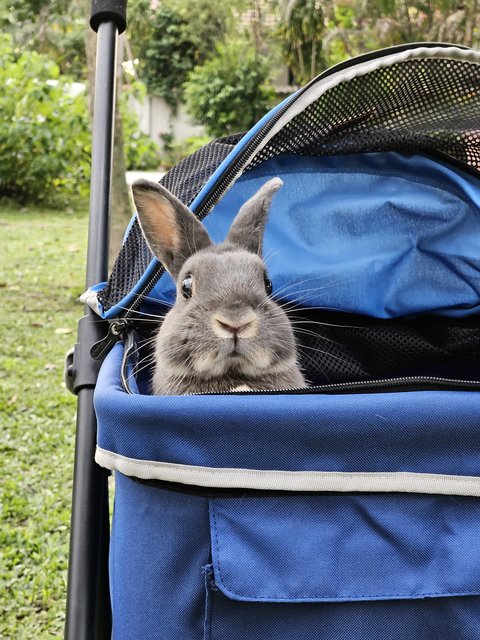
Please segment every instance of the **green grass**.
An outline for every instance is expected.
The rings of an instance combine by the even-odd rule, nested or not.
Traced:
[[[75,342],[77,321],[84,311],[77,298],[83,289],[87,222],[86,210],[68,213],[34,210],[16,210],[3,206],[0,210],[0,298],[1,320],[0,361],[0,462],[1,469],[0,582],[0,639],[18,640],[40,638],[62,638],[66,589],[67,562],[75,423],[75,399],[65,388],[63,382],[63,362],[65,353]]]

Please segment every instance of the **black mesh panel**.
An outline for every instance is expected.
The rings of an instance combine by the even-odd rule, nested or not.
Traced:
[[[324,311],[315,313],[310,310],[299,310],[289,314],[294,323],[300,359],[310,383],[323,384],[407,376],[446,376],[479,379],[478,360],[480,353],[480,328],[477,321],[469,319],[452,319],[426,316],[414,319],[384,320]]]
[[[418,376],[480,380],[478,361],[480,354],[480,328],[478,320],[470,318],[456,319],[428,316],[409,319],[377,319],[364,316],[304,308],[289,309],[288,315],[293,323],[299,359],[306,378],[311,385],[319,385]],[[138,345],[143,345],[139,352],[140,362],[137,366],[144,389],[148,390],[152,370],[144,365],[152,361],[152,322],[145,322],[143,330],[141,319]]]
[[[480,74],[478,65],[457,61],[437,59],[421,59],[404,62],[381,68],[365,76],[356,77],[332,88],[290,121],[255,157],[252,167],[279,154],[313,155],[317,156],[393,150],[439,152],[480,170]]]

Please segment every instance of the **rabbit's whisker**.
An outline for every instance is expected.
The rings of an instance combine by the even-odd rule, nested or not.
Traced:
[[[146,362],[153,363],[155,358],[153,353],[143,357],[136,362],[132,365],[131,365],[134,370],[139,366]],[[134,355],[133,353],[132,356]]]
[[[366,328],[359,325],[354,325],[333,323],[315,320],[308,319],[302,318],[304,319],[295,319],[295,316],[289,316],[291,324],[300,325],[298,324],[313,325],[337,328],[360,329]]]
[[[267,264],[269,260],[270,260],[274,257],[280,253],[284,251],[284,249],[282,248],[280,248],[276,250],[270,249],[263,259],[264,263]]]
[[[150,301],[156,304],[160,304],[164,306],[168,306],[171,307],[175,306],[171,302],[164,300],[160,300],[156,297],[145,294],[135,294],[134,297],[137,302],[140,300],[141,301]]]
[[[325,305],[320,306],[312,305],[303,306],[299,305],[294,302],[289,303],[289,302],[286,303],[277,301],[278,305],[283,307],[284,304],[290,305],[294,310],[303,311],[331,311],[341,313],[347,315],[346,310],[341,308]]]
[[[294,331],[295,336],[300,335],[310,336],[318,339],[319,341],[326,342],[334,344],[341,345],[342,343],[338,341],[324,336],[315,332],[312,332],[295,328]],[[302,342],[301,345],[303,344]]]
[[[134,367],[131,371],[127,377],[127,380],[137,378],[140,373],[145,370],[150,368],[152,364],[151,360],[150,362],[142,362],[141,366]]]
[[[132,366],[134,368],[140,364],[147,360],[154,360],[154,356],[153,352],[148,354],[141,357],[136,360]],[[134,359],[136,355],[143,351],[144,347],[143,346],[137,348],[133,350],[129,357],[129,361],[130,363],[132,359]]]
[[[298,346],[299,351],[301,351],[305,349],[316,352],[321,353],[330,357],[343,363],[347,363],[348,361],[343,358],[342,358],[322,349],[320,349],[301,344],[301,345]]]
[[[290,283],[281,287],[274,292],[275,296],[279,297],[287,291],[294,289],[305,283],[314,281],[319,279],[317,275],[316,277],[308,278]],[[296,295],[303,292],[320,291],[349,282],[349,279],[342,279],[338,280],[331,281],[326,284],[320,286],[300,289],[299,291],[296,291]]]
[[[162,314],[148,313],[144,311],[140,312],[136,312],[138,316],[141,316],[142,321],[144,316],[146,317],[153,318],[158,320],[162,320],[165,318],[166,314]],[[124,307],[125,310],[128,307]]]
[[[156,340],[156,337],[151,337],[153,338],[146,339],[139,342],[136,344],[138,345],[132,355],[133,355],[149,346],[155,344]]]

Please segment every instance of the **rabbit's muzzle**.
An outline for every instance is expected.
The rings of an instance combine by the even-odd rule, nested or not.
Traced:
[[[219,312],[216,313],[212,316],[211,323],[214,334],[218,337],[224,339],[233,339],[235,343],[241,338],[243,339],[254,338],[258,336],[259,328],[259,321],[253,310],[250,310],[238,317],[233,318]]]

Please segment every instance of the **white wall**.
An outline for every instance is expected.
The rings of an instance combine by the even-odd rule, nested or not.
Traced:
[[[175,113],[162,97],[155,96],[147,96],[143,104],[135,100],[133,106],[139,117],[141,131],[148,135],[158,144],[163,148],[163,143],[160,135],[166,133],[172,133],[176,141],[180,141],[193,136],[200,136],[205,135],[205,131],[203,127],[199,125],[195,125],[187,114],[183,105],[179,105]]]

